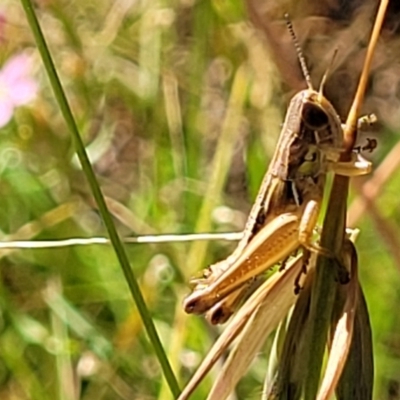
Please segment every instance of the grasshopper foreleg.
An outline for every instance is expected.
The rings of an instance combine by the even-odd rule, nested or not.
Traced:
[[[330,163],[330,167],[332,171],[336,174],[349,177],[362,176],[370,173],[372,168],[372,164],[368,160],[364,159],[361,155],[356,153],[352,153],[352,158],[350,161],[346,162],[339,161]]]

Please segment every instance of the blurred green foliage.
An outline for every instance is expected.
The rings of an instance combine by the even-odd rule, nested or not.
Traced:
[[[262,41],[248,25],[243,3],[227,1],[86,1],[37,1],[37,13],[92,162],[120,234],[127,235],[241,230],[249,209],[274,148],[285,105],[280,89],[279,74]],[[1,250],[0,331],[0,399],[168,399],[169,394],[112,249],[107,244],[43,249]],[[2,17],[0,60],[5,63],[14,53],[25,52],[35,60],[31,73],[41,87],[36,99],[25,107],[17,108],[10,123],[0,129],[1,191],[0,227],[3,240],[45,240],[106,235],[72,145],[71,138],[57,107],[20,3],[14,0],[4,0],[0,10]],[[189,290],[186,282],[193,273],[230,253],[234,243],[201,243],[127,244],[128,254],[175,372],[183,386],[218,333],[198,317],[182,315],[181,300]],[[400,343],[397,307],[400,297],[399,260],[387,250],[386,227],[365,215],[357,224],[362,229],[358,244],[361,280],[365,292],[373,328],[376,369],[376,398],[389,398],[387,392],[400,385]],[[375,204],[382,212],[382,219],[398,234],[398,176],[393,176]],[[259,398],[266,361],[261,356],[238,389],[238,399]],[[193,398],[204,399],[207,391],[208,380]],[[390,149],[385,145],[377,156],[381,161]],[[397,138],[394,132],[387,139],[393,143]]]

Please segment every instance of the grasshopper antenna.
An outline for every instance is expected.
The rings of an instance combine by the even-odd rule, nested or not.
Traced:
[[[313,89],[312,85],[309,71],[308,71],[304,56],[300,45],[298,39],[296,35],[291,21],[287,12],[284,16],[286,20],[286,24],[293,41],[297,54],[300,63],[301,69],[307,84],[308,88],[312,90]]]
[[[319,89],[318,94],[318,98],[320,99],[323,95],[323,90],[326,82],[327,76],[328,76],[330,72],[335,59],[338,52],[338,50],[337,48],[335,49],[330,62],[327,69],[322,78]]]

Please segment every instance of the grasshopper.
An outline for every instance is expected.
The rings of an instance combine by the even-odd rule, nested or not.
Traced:
[[[234,252],[226,259],[211,266],[206,270],[202,279],[191,280],[195,286],[193,292],[184,299],[184,308],[187,313],[201,314],[209,311],[208,317],[212,323],[224,323],[237,305],[250,289],[259,275],[279,262],[287,258],[300,248],[304,249],[305,263],[310,251],[335,257],[311,241],[317,221],[325,184],[326,173],[330,170],[342,175],[352,176],[370,173],[371,164],[360,158],[345,163],[338,161],[343,143],[343,132],[340,119],[332,105],[322,94],[322,84],[319,92],[313,89],[303,61],[301,63],[309,88],[298,92],[291,100],[274,155],[246,224],[243,236]]]

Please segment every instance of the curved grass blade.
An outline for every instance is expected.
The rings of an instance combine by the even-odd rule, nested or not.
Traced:
[[[372,335],[370,322],[366,302],[361,287],[358,287],[358,302],[354,324],[353,340],[347,360],[336,390],[336,396],[338,400],[354,399],[355,400],[371,400],[373,396],[374,369],[373,360]]]
[[[352,345],[355,316],[358,302],[358,292],[359,288],[358,277],[358,263],[356,250],[353,243],[348,240],[345,243],[345,247],[348,251],[345,257],[349,256],[351,265],[351,273],[352,277],[349,284],[338,287],[336,299],[333,314],[337,315],[336,321],[333,321],[334,330],[332,342],[329,351],[329,356],[327,365],[317,399],[320,400],[329,400],[333,395],[347,361],[348,354]]]

